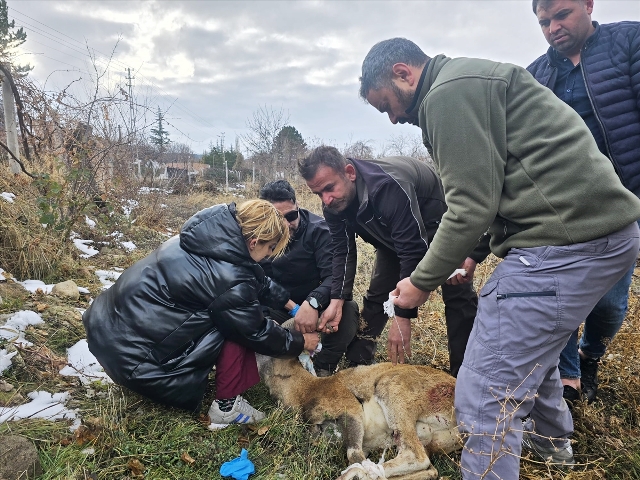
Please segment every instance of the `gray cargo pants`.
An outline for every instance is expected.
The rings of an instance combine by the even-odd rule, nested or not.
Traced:
[[[461,463],[463,479],[493,478],[518,479],[522,434],[522,418],[530,414],[540,436],[566,440],[573,432],[572,417],[562,397],[562,387],[557,366],[560,354],[572,332],[579,326],[601,297],[624,275],[636,260],[640,244],[638,226],[635,222],[620,231],[592,241],[565,246],[512,249],[496,269],[480,293],[478,312],[457,379],[455,398],[456,417],[465,443]]]

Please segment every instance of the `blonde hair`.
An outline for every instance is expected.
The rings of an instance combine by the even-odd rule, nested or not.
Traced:
[[[257,239],[261,243],[276,241],[272,256],[278,256],[282,254],[289,241],[289,229],[282,214],[269,202],[262,200],[249,200],[241,204],[237,207],[236,216],[241,228],[242,234],[245,240]]]

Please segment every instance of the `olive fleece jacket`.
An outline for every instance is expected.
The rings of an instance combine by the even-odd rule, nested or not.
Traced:
[[[525,69],[515,65],[479,59],[461,58],[452,59],[439,54],[429,62],[423,84],[410,113],[417,115],[425,143],[441,176],[448,209],[428,251],[411,276],[412,284],[423,290],[432,292],[469,255],[485,232],[489,231],[491,252],[503,258],[511,248],[566,245],[589,241],[620,230],[640,218],[640,200],[623,186],[612,165],[600,152],[588,128],[577,113],[534,79]]]

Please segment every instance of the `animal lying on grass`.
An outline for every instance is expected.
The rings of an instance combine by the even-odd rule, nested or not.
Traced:
[[[459,447],[453,404],[455,379],[446,373],[426,366],[378,364],[342,370],[330,377],[317,378],[304,369],[297,359],[274,358],[257,355],[260,375],[274,397],[286,406],[300,408],[306,420],[313,425],[335,424],[340,430],[347,450],[347,458],[351,464],[362,464],[370,451],[398,445],[398,455],[383,463],[384,477],[395,480],[418,480],[438,478],[438,473],[431,463],[428,454],[437,451],[448,453]],[[371,478],[363,467],[354,466],[343,473],[338,480],[350,480],[356,477],[362,480]]]

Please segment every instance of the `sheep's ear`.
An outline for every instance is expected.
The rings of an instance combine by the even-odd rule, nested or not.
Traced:
[[[295,327],[294,318],[286,320],[283,324],[281,324],[282,327],[287,329],[290,330],[294,330]]]
[[[272,360],[271,357],[257,353],[255,353],[256,359],[257,364],[259,369],[263,366],[266,365]]]

